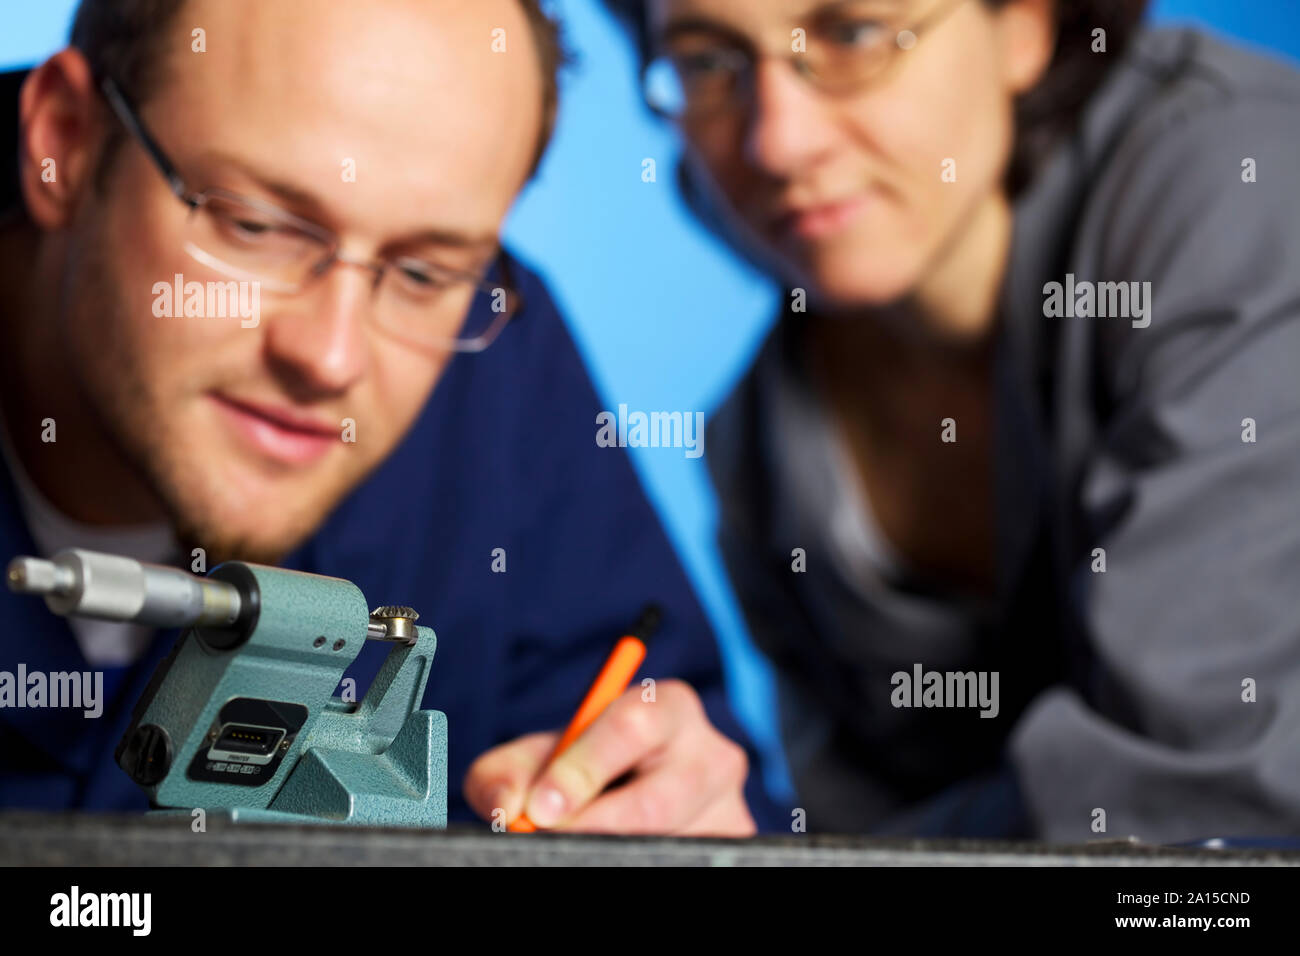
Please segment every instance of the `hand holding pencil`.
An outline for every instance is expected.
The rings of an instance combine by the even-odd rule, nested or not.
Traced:
[[[645,833],[747,837],[757,831],[742,794],[749,766],[743,749],[712,727],[695,691],[682,680],[658,680],[653,701],[644,699],[641,686],[628,687],[646,653],[643,640],[657,621],[657,611],[649,607],[633,632],[620,639],[564,732],[531,733],[482,754],[469,769],[464,788],[467,801],[486,820],[503,810],[513,832],[552,828],[574,832]]]

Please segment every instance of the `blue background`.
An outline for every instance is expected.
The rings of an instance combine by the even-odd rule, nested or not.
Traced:
[[[674,192],[672,172],[677,150],[669,131],[641,107],[634,83],[634,57],[629,41],[594,0],[558,0],[550,5],[564,25],[566,43],[577,59],[563,77],[561,111],[553,145],[535,182],[524,192],[506,227],[511,246],[543,272],[567,318],[609,409],[711,411],[738,377],[767,329],[776,305],[776,290],[730,256],[692,223]],[[768,783],[778,794],[788,792],[788,780],[778,755],[770,672],[753,651],[712,542],[715,503],[702,459],[687,459],[679,448],[628,450],[718,632],[738,713],[769,757]],[[1300,59],[1300,4],[1293,0],[1156,0],[1152,20],[1191,22]],[[0,24],[0,68],[32,64],[63,46],[76,0],[7,0]],[[642,162],[656,160],[658,182],[642,182]]]

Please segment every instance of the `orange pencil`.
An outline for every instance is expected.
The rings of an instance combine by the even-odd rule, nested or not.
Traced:
[[[644,642],[658,625],[660,614],[657,606],[649,605],[643,611],[635,627],[618,641],[547,761],[547,766],[568,748],[627,687],[645,657],[646,649]],[[534,832],[537,828],[524,812],[507,826],[511,832]]]

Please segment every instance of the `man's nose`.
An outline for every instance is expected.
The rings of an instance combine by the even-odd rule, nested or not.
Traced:
[[[747,158],[758,169],[776,178],[791,178],[817,162],[829,152],[838,134],[833,119],[830,106],[819,92],[784,59],[765,58],[754,66],[753,89],[745,148]]]
[[[342,393],[366,373],[369,347],[366,325],[373,302],[374,274],[367,269],[334,262],[328,270],[304,290],[284,301],[281,312],[268,323],[267,338],[268,356],[278,369],[297,379],[297,385],[312,393]]]

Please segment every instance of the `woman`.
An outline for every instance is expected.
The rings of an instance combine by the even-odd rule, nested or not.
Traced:
[[[1300,832],[1300,401],[1300,80],[1291,69],[1193,32],[1140,29],[1144,0],[850,0],[650,0],[620,7],[640,36],[646,99],[679,125],[685,145],[680,181],[705,222],[786,285],[786,309],[754,364],[710,426],[707,453],[721,503],[721,548],[755,638],[777,667],[786,751],[809,829],[1087,839],[1104,833],[1159,842]]]

